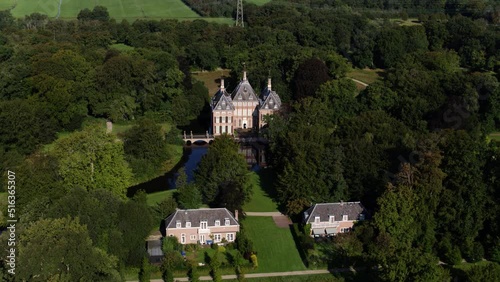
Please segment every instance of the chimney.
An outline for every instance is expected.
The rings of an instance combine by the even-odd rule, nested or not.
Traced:
[[[245,63],[243,63],[243,81],[246,81],[247,79],[246,68]]]
[[[221,82],[220,89],[223,91],[225,88],[224,82],[224,78],[221,78],[220,80]]]
[[[270,91],[271,89],[271,77],[268,77],[268,83],[267,87]]]
[[[235,210],[235,218],[237,222],[238,220],[238,210]]]

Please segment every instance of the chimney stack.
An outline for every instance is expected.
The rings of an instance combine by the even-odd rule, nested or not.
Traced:
[[[271,77],[268,77],[268,83],[267,87],[270,91],[271,89]]]
[[[235,210],[235,218],[237,222],[238,220],[238,210]]]
[[[224,82],[224,78],[221,77],[220,81],[221,81],[220,89],[223,91],[225,88]]]
[[[246,68],[245,63],[243,63],[243,81],[246,81],[247,79]]]

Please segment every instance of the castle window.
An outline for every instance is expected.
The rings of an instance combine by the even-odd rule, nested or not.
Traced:
[[[222,121],[222,117],[223,116],[219,117],[219,123],[220,123],[224,122]]]
[[[219,126],[219,132],[222,133],[223,133],[222,128],[222,126]]]
[[[226,115],[226,119],[225,117],[226,120],[226,123],[228,123],[228,117]]]
[[[228,130],[228,126],[225,126],[225,132],[228,133],[229,131]]]

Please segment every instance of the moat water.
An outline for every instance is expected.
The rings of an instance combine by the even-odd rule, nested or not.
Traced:
[[[180,170],[184,168],[186,172],[188,182],[194,181],[194,173],[197,168],[199,163],[204,155],[207,153],[209,145],[192,145],[190,146],[185,146],[183,152],[183,156],[173,169],[163,175],[148,181],[128,188],[127,195],[129,197],[133,196],[138,191],[143,189],[147,194],[157,192],[173,189],[175,189],[175,180],[177,177]],[[240,153],[244,155],[249,168],[253,170],[257,170],[262,166],[266,166],[265,151],[265,146],[257,143],[255,144],[240,144]]]

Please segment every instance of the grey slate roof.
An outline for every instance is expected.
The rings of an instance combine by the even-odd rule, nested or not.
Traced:
[[[262,109],[273,109],[278,110],[281,106],[281,102],[280,98],[276,92],[268,89],[267,90],[266,92],[265,90],[260,101],[260,105],[259,108]]]
[[[304,219],[306,223],[310,223],[314,222],[315,217],[319,216],[321,222],[329,222],[329,216],[331,215],[335,216],[335,221],[341,221],[343,215],[348,215],[348,220],[359,220],[359,215],[363,213],[366,217],[366,210],[360,202],[343,202],[339,203],[319,203],[314,205],[304,212]]]
[[[168,216],[165,220],[165,228],[175,228],[178,221],[181,223],[181,227],[186,227],[186,222],[191,222],[191,227],[200,227],[200,221],[207,221],[208,228],[215,226],[215,221],[220,219],[220,226],[225,226],[225,220],[226,218],[230,220],[230,225],[239,225],[239,224],[231,212],[230,212],[225,208],[201,208],[203,209],[198,209],[178,210],[172,214]]]
[[[252,87],[248,81],[249,80],[241,80],[233,92],[231,96],[233,101],[258,101],[258,99]]]
[[[219,89],[219,91],[215,94],[213,98],[212,97],[211,106],[213,111],[220,110],[234,110],[234,106],[232,103],[230,95],[224,90],[226,89]]]

